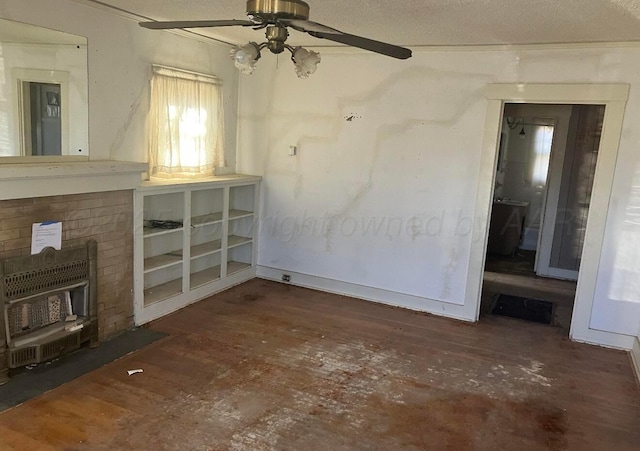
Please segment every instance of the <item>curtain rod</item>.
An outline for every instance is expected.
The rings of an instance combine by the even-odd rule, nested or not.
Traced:
[[[212,83],[213,84],[221,85],[222,81],[214,75],[178,68],[163,65],[153,64],[152,67],[152,71],[157,74],[162,75],[172,75],[189,79]],[[169,72],[169,74],[163,72]]]

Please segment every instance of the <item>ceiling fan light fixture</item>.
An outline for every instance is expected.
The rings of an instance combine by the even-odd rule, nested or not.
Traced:
[[[300,47],[297,47],[292,50],[292,59],[297,76],[302,79],[307,78],[317,70],[317,66],[321,61],[320,53]]]
[[[291,52],[295,70],[299,78],[306,78],[315,72],[321,60],[319,53],[299,47],[293,47],[286,43],[289,36],[288,27],[313,37],[358,48],[398,59],[409,59],[412,55],[412,50],[384,42],[346,33],[316,22],[309,21],[309,4],[302,0],[246,0],[246,12],[248,20],[201,20],[155,21],[140,22],[140,26],[150,29],[159,30],[226,27],[235,26],[250,27],[256,30],[265,30],[266,42],[259,44],[253,42],[233,48],[230,53],[236,67],[244,74],[251,74],[255,69],[256,63],[260,58],[260,53],[264,48],[277,55],[287,50]]]
[[[252,74],[255,69],[257,61],[260,59],[260,48],[258,44],[254,42],[250,42],[242,46],[237,46],[231,49],[230,54],[236,68],[237,68],[244,74],[248,75]]]

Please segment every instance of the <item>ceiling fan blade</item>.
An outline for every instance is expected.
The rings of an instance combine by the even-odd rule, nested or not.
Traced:
[[[294,19],[282,19],[278,21],[284,25],[289,26],[300,32],[316,32],[332,34],[343,34],[342,32],[332,28],[319,23],[306,20]]]
[[[362,37],[345,33],[337,34],[323,33],[325,32],[308,31],[309,35],[319,38],[327,39],[332,41],[367,50],[384,55],[399,59],[409,59],[412,55],[412,51],[406,48],[397,46],[379,41],[377,41]]]
[[[138,24],[142,27],[150,29],[172,29],[195,28],[222,27],[231,26],[255,26],[260,24],[246,20],[201,20],[199,21],[163,21],[141,22]]]

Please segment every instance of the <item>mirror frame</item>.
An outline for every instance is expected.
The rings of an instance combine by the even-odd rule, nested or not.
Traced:
[[[89,161],[90,151],[89,128],[89,87],[88,42],[86,37],[33,24],[0,17],[0,27],[4,23],[8,25],[8,34],[0,38],[0,45],[20,47],[24,51],[22,46],[32,45],[42,51],[42,46],[51,45],[77,47],[78,51],[82,51],[82,56],[71,57],[79,59],[63,60],[63,64],[38,64],[34,56],[39,56],[35,52],[31,54],[23,53],[33,59],[21,57],[13,62],[5,62],[6,90],[10,97],[11,103],[7,102],[6,112],[14,123],[8,126],[9,137],[14,133],[10,146],[14,147],[13,155],[0,156],[0,164],[29,163],[33,164]],[[23,99],[23,82],[51,83],[60,85],[61,107],[61,155],[44,156],[34,155],[26,155],[26,138],[23,132],[28,128],[25,123]],[[81,118],[78,122],[82,123],[82,131],[73,130],[72,119],[74,115]],[[79,148],[83,153],[76,152]],[[24,39],[20,39],[21,33]]]

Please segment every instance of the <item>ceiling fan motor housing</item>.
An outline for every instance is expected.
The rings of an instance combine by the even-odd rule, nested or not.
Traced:
[[[246,9],[249,18],[259,18],[266,22],[274,23],[279,19],[291,19],[308,20],[309,16],[309,5],[301,0],[248,0]]]

